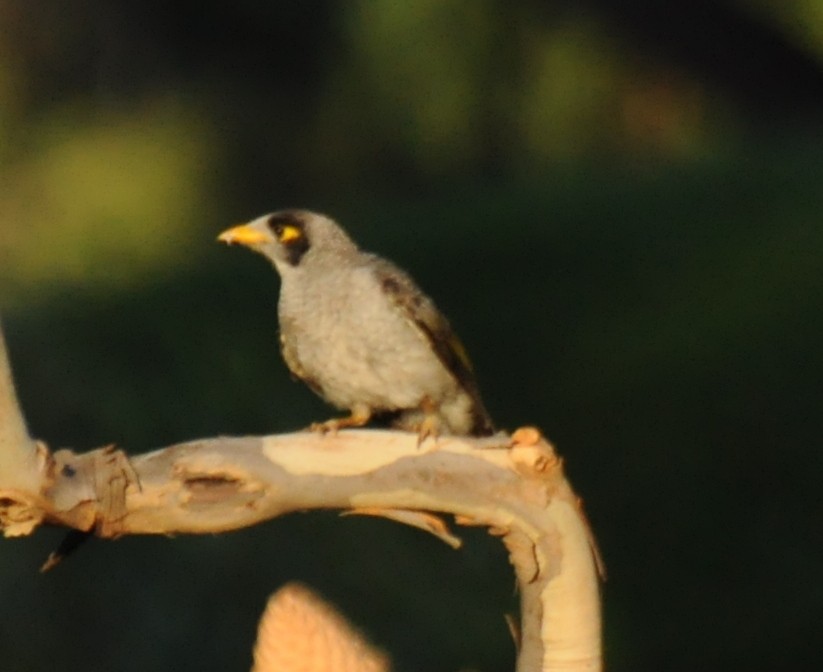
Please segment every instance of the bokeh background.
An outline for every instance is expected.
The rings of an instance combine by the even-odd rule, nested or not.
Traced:
[[[604,592],[606,658],[611,671],[822,669],[823,453],[820,446],[823,243],[823,4],[814,0],[413,0],[179,2],[103,0],[0,0],[0,303],[22,402],[33,433],[55,447],[87,449],[115,441],[133,453],[204,435],[285,432],[329,416],[330,409],[289,378],[276,349],[276,275],[260,258],[215,244],[215,235],[231,224],[282,207],[304,205],[341,219],[359,243],[406,266],[450,316],[473,356],[488,406],[501,427],[537,424],[556,442],[591,517],[610,573]],[[0,666],[5,672],[105,670],[242,670],[249,669],[256,622],[269,593],[290,579],[304,581],[338,605],[406,671],[511,671],[514,652],[502,615],[517,608],[504,550],[481,530],[463,531],[467,547],[458,553],[417,531],[382,522],[315,513],[290,516],[250,530],[214,537],[91,542],[49,575],[36,570],[63,533],[46,529],[30,539],[0,541]]]

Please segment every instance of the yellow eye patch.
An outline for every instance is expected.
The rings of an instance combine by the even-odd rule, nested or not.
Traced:
[[[290,225],[286,225],[277,231],[279,243],[286,244],[299,239],[303,236],[302,230],[296,226]]]

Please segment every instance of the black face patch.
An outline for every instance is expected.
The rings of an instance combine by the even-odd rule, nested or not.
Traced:
[[[305,230],[305,223],[298,213],[292,212],[283,212],[272,215],[267,223],[274,236],[286,252],[286,259],[290,265],[297,266],[310,247],[310,243]]]

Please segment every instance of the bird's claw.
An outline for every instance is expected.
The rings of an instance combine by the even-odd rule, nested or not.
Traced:
[[[372,414],[361,412],[354,412],[350,415],[342,418],[333,418],[323,422],[318,422],[312,423],[309,427],[309,431],[324,434],[330,433],[335,436],[340,429],[351,427],[363,427],[369,420]]]
[[[418,428],[417,445],[417,449],[420,449],[423,444],[428,438],[432,438],[435,444],[439,436],[440,424],[437,416],[427,415],[420,424]]]
[[[326,433],[336,434],[340,426],[336,420],[330,420],[322,422],[314,422],[309,425],[308,431],[321,434],[328,434]]]

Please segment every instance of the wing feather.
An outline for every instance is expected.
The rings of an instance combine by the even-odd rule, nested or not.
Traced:
[[[492,422],[482,402],[469,357],[462,343],[447,320],[429,297],[422,292],[408,274],[390,262],[370,254],[372,267],[386,295],[395,307],[399,309],[409,322],[428,341],[434,352],[448,371],[471,398],[473,403],[472,411],[474,424],[474,433],[487,434],[493,431]]]

